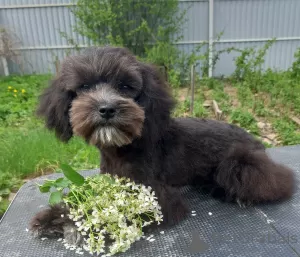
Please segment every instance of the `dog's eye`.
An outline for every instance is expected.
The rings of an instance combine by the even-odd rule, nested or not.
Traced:
[[[119,87],[121,90],[129,90],[133,88],[127,84],[121,83],[120,82]]]
[[[90,89],[92,86],[93,85],[85,84],[81,86],[81,89],[86,90]]]

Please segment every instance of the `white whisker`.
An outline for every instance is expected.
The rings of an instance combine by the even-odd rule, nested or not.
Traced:
[[[132,140],[123,132],[121,131],[117,128],[113,126],[106,126],[108,127],[103,127],[96,130],[95,131],[92,136],[91,141],[92,143],[96,143],[98,142],[102,144],[102,145],[111,146],[118,146],[118,147],[131,143]]]

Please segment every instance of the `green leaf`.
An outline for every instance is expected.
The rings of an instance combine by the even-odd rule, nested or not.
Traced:
[[[45,193],[49,192],[50,188],[53,186],[54,186],[55,181],[53,180],[46,180],[42,185],[38,184],[37,184],[41,193]]]
[[[45,182],[41,185],[38,184],[38,186],[53,186],[55,182],[55,180],[45,180]]]
[[[65,176],[67,178],[74,184],[78,186],[80,186],[84,184],[85,180],[83,176],[82,176],[73,169],[73,168],[66,164],[61,164],[60,167],[62,169]]]
[[[65,178],[58,178],[55,182],[55,186],[57,187],[66,188],[71,184],[71,181]]]
[[[40,185],[39,188],[40,192],[42,193],[46,193],[50,191],[51,186]]]
[[[62,200],[62,192],[56,191],[57,192],[52,192],[49,199],[49,204],[53,205],[54,204],[60,203]]]

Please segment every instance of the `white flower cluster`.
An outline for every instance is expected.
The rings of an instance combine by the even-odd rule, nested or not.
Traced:
[[[161,208],[158,203],[155,194],[151,187],[147,187],[135,183],[126,178],[113,177],[107,174],[101,174],[96,176],[87,178],[85,182],[82,186],[71,185],[69,194],[63,199],[70,209],[70,217],[74,222],[84,239],[80,247],[92,254],[96,253],[97,255],[110,256],[119,252],[125,252],[130,246],[134,242],[140,239],[143,235],[142,228],[149,225],[154,222],[160,223],[163,219]]]

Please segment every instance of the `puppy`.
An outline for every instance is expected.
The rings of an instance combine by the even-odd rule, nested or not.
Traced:
[[[94,145],[101,151],[101,172],[130,178],[136,182],[151,186],[156,193],[161,206],[166,224],[175,224],[184,218],[188,210],[180,195],[178,188],[185,185],[206,184],[218,190],[226,201],[235,201],[242,205],[287,199],[292,196],[294,185],[294,176],[290,169],[274,162],[268,157],[262,144],[244,130],[236,126],[213,120],[190,118],[172,118],[171,113],[175,103],[166,83],[155,68],[138,60],[127,49],[112,47],[97,48],[93,47],[78,55],[69,57],[65,59],[57,76],[41,96],[38,114],[45,118],[47,128],[54,131],[59,139],[66,142],[74,135],[84,138],[87,143]],[[55,225],[55,232],[64,230],[57,228],[58,224],[62,227],[70,221],[59,220],[60,213],[65,213],[65,209],[55,206],[42,215],[35,216],[31,223],[31,229],[38,235],[49,233],[50,227]]]

